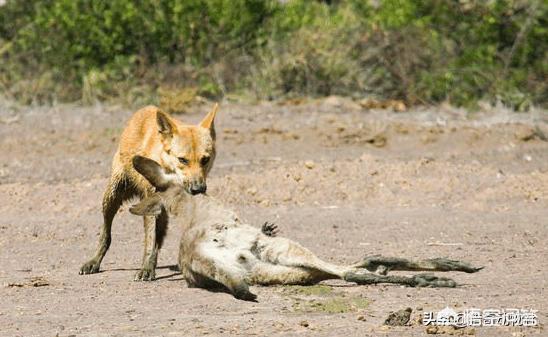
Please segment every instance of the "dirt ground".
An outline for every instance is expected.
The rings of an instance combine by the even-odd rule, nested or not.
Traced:
[[[143,233],[141,219],[128,213],[126,204],[115,219],[112,245],[102,265],[102,273],[78,276],[80,265],[93,255],[102,218],[100,204],[119,134],[132,112],[121,107],[52,107],[18,108],[6,103],[0,103],[0,336],[195,336],[206,335],[423,336],[427,330],[418,320],[424,311],[439,311],[448,306],[459,311],[469,308],[492,309],[521,308],[538,310],[539,328],[484,327],[441,332],[482,336],[544,336],[548,310],[548,112],[540,111],[518,114],[495,109],[473,114],[443,106],[409,112],[365,111],[351,101],[335,97],[298,105],[269,103],[254,105],[223,103],[217,122],[219,153],[208,182],[209,192],[237,210],[242,217],[258,227],[266,220],[277,223],[283,235],[296,240],[331,262],[352,263],[372,253],[413,258],[446,257],[465,260],[486,268],[477,274],[447,273],[460,284],[456,289],[409,288],[391,285],[358,286],[341,282],[326,282],[314,287],[253,287],[258,303],[240,302],[227,294],[188,288],[178,273],[169,268],[175,264],[180,230],[171,226],[165,246],[160,253],[156,282],[132,282],[141,262]],[[389,327],[382,324],[390,312],[409,307],[413,310],[407,326]],[[177,116],[184,121],[197,122],[209,106],[196,106],[189,114]]]

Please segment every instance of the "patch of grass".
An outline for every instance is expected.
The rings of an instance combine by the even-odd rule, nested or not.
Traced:
[[[327,285],[316,284],[318,285],[304,286],[287,286],[283,287],[283,293],[293,295],[312,296],[325,296],[333,294],[333,288]]]
[[[369,305],[369,301],[366,299],[361,297],[353,298],[338,296],[332,297],[319,299],[303,300],[296,300],[292,306],[293,310],[299,312],[319,312],[332,314],[337,313],[346,313],[355,312],[365,308]]]
[[[355,312],[365,308],[369,305],[369,301],[363,297],[348,297],[343,292],[335,291],[331,286],[320,284],[309,286],[285,286],[281,289],[283,294],[291,298],[293,302],[291,306],[293,311],[307,313],[318,312],[331,314],[338,313],[344,313]]]

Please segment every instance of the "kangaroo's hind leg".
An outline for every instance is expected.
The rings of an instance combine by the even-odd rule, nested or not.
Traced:
[[[442,258],[438,258],[415,261],[402,258],[386,257],[378,255],[365,258],[362,262],[356,263],[353,267],[366,269],[374,274],[363,271],[357,271],[346,274],[345,280],[362,284],[393,283],[402,284],[414,287],[456,287],[456,282],[449,278],[439,277],[429,274],[418,274],[410,277],[400,276],[390,276],[386,275],[388,271],[392,270],[409,271],[439,271],[443,272],[450,271],[459,271],[469,273],[474,273],[482,269],[482,267],[476,268],[467,263],[459,261]]]
[[[327,279],[344,279],[344,275],[348,272],[355,269],[350,266],[343,266],[330,263],[322,260],[309,250],[294,241],[285,238],[277,237],[271,237],[263,236],[258,241],[252,251],[261,261],[283,266],[300,268],[314,274],[309,280],[316,280],[316,282]]]
[[[449,278],[439,277],[429,274],[418,274],[410,277],[390,275],[382,275],[374,274],[364,270],[360,271],[351,271],[344,276],[345,281],[352,282],[362,285],[385,283],[401,284],[413,287],[456,287],[456,282]]]
[[[439,271],[443,272],[450,271],[459,271],[469,273],[474,273],[484,268],[482,267],[473,267],[468,263],[460,261],[441,258],[428,259],[416,261],[412,261],[404,258],[385,257],[378,255],[367,257],[362,261],[356,264],[355,267],[361,268],[365,268],[370,271],[383,275],[391,270],[410,271]]]
[[[250,284],[271,285],[312,285],[324,280],[333,278],[333,275],[320,270],[300,267],[293,267],[268,263],[266,262],[258,262],[252,268],[250,274]]]
[[[393,283],[406,285],[416,287],[456,287],[456,282],[451,279],[425,274],[415,275],[411,277],[397,276],[378,275],[366,270],[366,266],[372,267],[373,264],[371,260],[350,266],[342,266],[329,263],[320,259],[307,249],[290,240],[282,238],[271,238],[267,237],[259,241],[256,250],[262,261],[290,267],[297,267],[306,270],[313,270],[321,275],[318,280],[334,278],[339,278],[351,282],[362,284]],[[402,267],[415,268],[411,270],[442,270],[447,271],[451,265],[450,260],[445,261],[439,260],[426,260],[429,262],[422,262],[415,265],[410,261],[403,259],[383,259],[380,262],[386,263],[391,262],[394,267],[404,268]],[[467,266],[460,264],[454,264],[453,267],[462,269]]]

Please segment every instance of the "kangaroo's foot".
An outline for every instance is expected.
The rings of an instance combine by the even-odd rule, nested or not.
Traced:
[[[268,235],[266,236],[274,237],[277,235],[278,231],[278,227],[274,223],[266,222],[262,225],[262,226],[261,230],[263,234]]]
[[[453,280],[449,278],[443,277],[438,277],[432,274],[422,273],[424,274],[418,274],[413,276],[412,278],[414,282],[414,287],[447,287],[452,288],[456,287],[457,283]]]
[[[444,272],[449,271],[459,271],[469,273],[474,273],[484,268],[482,267],[473,267],[468,263],[460,261],[443,258],[438,258],[415,261],[408,260],[403,258],[386,257],[378,255],[365,258],[361,263],[360,262],[357,266],[382,275],[386,275],[387,272],[391,270],[416,271],[440,271]]]
[[[452,260],[444,258],[436,258],[420,261],[424,264],[432,264],[432,270],[439,271],[459,271],[469,273],[474,273],[480,271],[485,267],[473,267],[468,263],[456,260]]]
[[[83,264],[80,269],[79,274],[81,275],[98,273],[100,268],[100,262],[94,259],[91,260]]]
[[[379,275],[367,272],[349,272],[344,277],[344,281],[353,282],[362,285],[372,284],[387,283],[400,284],[412,287],[456,287],[456,282],[451,279],[443,277],[437,277],[431,274],[419,274],[411,277],[388,275]]]

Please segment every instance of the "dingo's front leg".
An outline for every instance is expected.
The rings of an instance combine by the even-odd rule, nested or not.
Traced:
[[[155,277],[155,270],[157,263],[157,258],[159,250],[161,247],[167,231],[168,221],[168,217],[166,211],[162,209],[161,213],[156,216],[144,216],[144,223],[145,232],[144,245],[144,250],[141,270],[136,273],[134,280],[137,281],[152,281]]]
[[[155,216],[144,216],[144,248],[142,264],[141,270],[136,273],[134,280],[137,281],[150,281],[154,280],[155,276],[155,272],[156,264],[157,260],[158,248],[156,244],[156,220]]]

